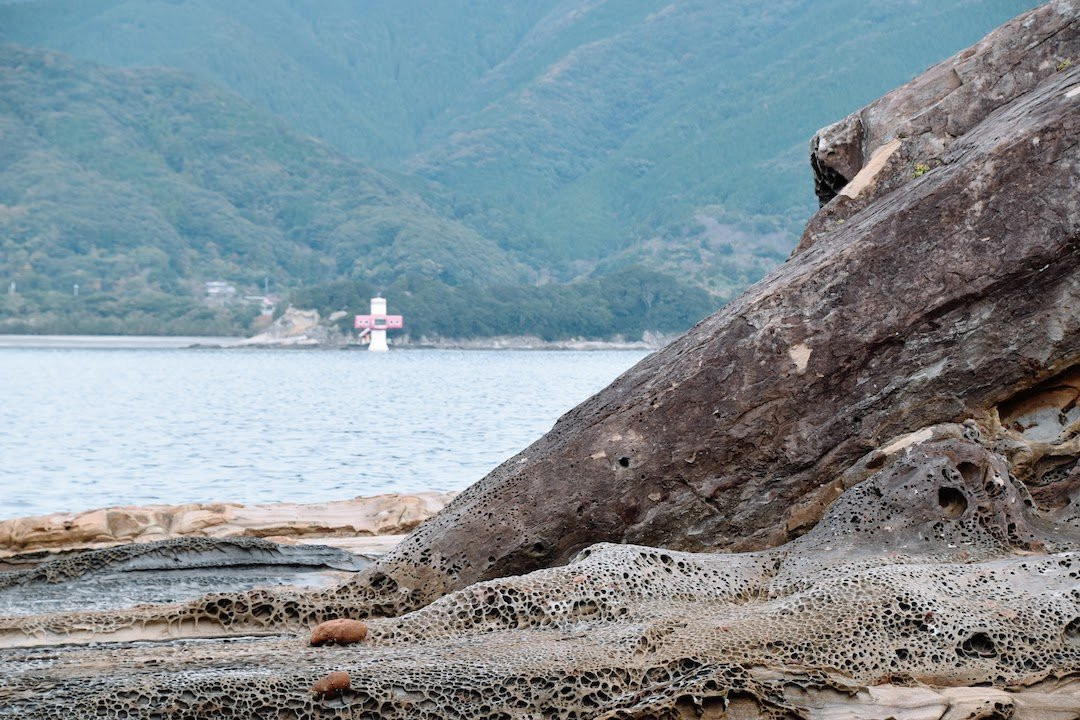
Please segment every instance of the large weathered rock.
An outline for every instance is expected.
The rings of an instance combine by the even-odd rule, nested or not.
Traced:
[[[993,112],[1040,85],[1051,74],[1065,70],[1077,59],[1076,9],[1073,3],[1058,1],[1018,17],[973,46],[936,65],[906,85],[890,93],[844,119],[819,131],[811,141],[811,165],[814,171],[816,192],[825,210],[817,214],[808,225],[797,251],[807,248],[817,236],[889,192],[940,165],[955,142],[966,135]]]
[[[895,137],[902,158],[910,147],[939,149],[934,168],[916,178],[912,168],[889,159],[858,197],[862,208],[828,226],[781,268],[669,346],[641,362],[601,392],[563,417],[547,435],[476,483],[372,566],[327,596],[290,599],[280,620],[310,623],[339,616],[394,615],[417,608],[470,583],[565,563],[582,548],[597,542],[628,542],[685,550],[750,550],[778,545],[809,530],[840,491],[856,459],[894,438],[937,423],[973,419],[995,427],[996,407],[1080,361],[1080,149],[1080,63],[1067,67],[1056,58],[1080,44],[1080,3],[1075,0],[1045,5],[1000,28],[979,44],[894,92],[849,133],[827,132],[842,139],[892,118],[897,127],[938,112],[950,98],[967,98],[962,121],[938,123],[916,137]],[[187,609],[185,617],[221,620],[213,598],[204,610]],[[816,216],[811,226],[841,204],[838,197]],[[248,618],[236,611],[226,620],[241,628]],[[880,130],[863,154],[891,136]],[[130,621],[114,617],[99,627],[112,629]],[[966,63],[980,70],[944,71]],[[961,131],[943,143],[930,138]],[[985,88],[1013,88],[1001,96]]]
[[[811,223],[813,241],[773,274],[678,340],[630,370],[605,390],[563,417],[547,435],[479,481],[352,584],[381,612],[411,609],[468,583],[563,563],[581,548],[598,541],[632,542],[689,550],[752,549],[779,544],[811,527],[837,492],[833,481],[859,456],[890,438],[939,422],[986,417],[999,402],[1065,369],[1080,359],[1080,90],[1080,63],[1058,69],[1080,46],[1080,4],[1057,1],[1028,13],[846,121],[827,154],[819,142],[816,160],[850,174],[892,139],[897,148],[858,197],[833,200]],[[916,179],[913,162],[926,160],[933,167]]]
[[[99,644],[95,647],[10,650],[0,654],[0,718],[151,717],[167,709],[169,718],[362,717],[409,720],[523,718],[907,718],[1075,718],[1080,711],[1080,605],[1076,579],[1080,565],[1080,532],[1035,512],[1023,485],[1009,477],[1007,459],[987,448],[988,438],[971,423],[927,428],[916,437],[863,459],[859,473],[870,476],[844,493],[809,533],[778,548],[739,554],[686,553],[639,546],[603,544],[591,547],[566,566],[475,584],[402,617],[370,620],[363,644],[313,649],[299,636],[202,643],[185,649],[164,645]],[[308,691],[330,672],[348,674],[333,696]],[[276,602],[264,592],[262,606]]]

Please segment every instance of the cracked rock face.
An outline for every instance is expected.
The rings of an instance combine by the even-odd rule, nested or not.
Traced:
[[[180,605],[1,619],[0,717],[147,716],[164,707],[171,717],[646,718],[745,717],[1070,718],[1080,716],[1080,543],[1078,539],[1080,410],[1080,67],[1056,60],[1080,49],[1080,1],[1041,6],[819,136],[812,147],[825,207],[812,219],[798,251],[781,269],[562,418],[546,436],[493,471],[389,553],[334,590],[223,593]],[[307,627],[332,618],[370,619],[364,645],[309,649]],[[224,635],[248,638],[56,649],[56,643]],[[312,683],[340,670],[351,684],[333,699],[312,696]]]
[[[1077,9],[1074,1],[1051,2],[1008,23],[973,46],[936,65],[906,85],[891,92],[844,119],[819,131],[810,142],[810,159],[815,178],[815,190],[824,209],[809,224],[796,251],[805,250],[821,235],[883,196],[943,164],[955,161],[949,151],[997,111],[1039,87],[1050,75],[1069,69],[1061,66],[1076,61],[1078,53]],[[888,165],[880,153],[890,146],[900,152],[888,152]],[[882,163],[871,164],[876,154]]]

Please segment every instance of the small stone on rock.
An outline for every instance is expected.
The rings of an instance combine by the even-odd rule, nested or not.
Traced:
[[[365,623],[360,621],[347,619],[334,619],[322,623],[316,626],[312,632],[310,639],[310,646],[320,646],[328,644],[348,645],[363,641],[367,635],[367,627]]]
[[[350,688],[350,677],[347,672],[337,671],[329,674],[318,681],[311,687],[311,691],[314,695],[326,698],[333,698],[338,696]]]

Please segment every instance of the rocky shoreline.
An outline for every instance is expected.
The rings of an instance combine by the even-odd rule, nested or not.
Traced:
[[[259,538],[281,543],[319,544],[346,549],[351,552],[371,554],[383,552],[424,521],[443,509],[458,493],[425,492],[413,494],[389,494],[317,503],[278,503],[247,505],[236,503],[194,503],[190,504],[110,507],[78,513],[64,513],[0,520],[0,563],[38,562],[51,555],[184,538]]]
[[[208,592],[238,592],[279,587],[316,591],[330,589],[393,548],[412,530],[445,507],[457,493],[428,492],[412,494],[389,494],[318,503],[272,503],[268,504],[210,503],[110,507],[78,513],[64,513],[0,520],[0,616],[117,609],[139,602],[174,603],[194,599]],[[169,638],[158,629],[126,633],[127,641],[155,641]]]

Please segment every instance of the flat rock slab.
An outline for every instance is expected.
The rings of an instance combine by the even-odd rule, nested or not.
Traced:
[[[48,561],[33,568],[0,573],[0,616],[20,616],[88,610],[111,610],[142,604],[169,604],[197,598],[212,592],[237,592],[259,587],[268,588],[288,586],[295,588],[326,589],[340,582],[351,573],[367,567],[372,559],[334,548],[315,545],[289,546],[251,538],[223,540],[200,538],[188,538],[84,552]]]

